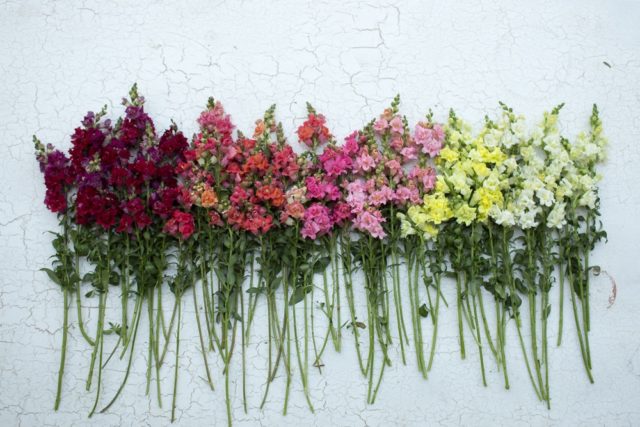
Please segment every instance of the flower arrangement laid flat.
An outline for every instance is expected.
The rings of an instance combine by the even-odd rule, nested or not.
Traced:
[[[505,340],[508,328],[515,330],[533,392],[548,407],[550,400],[548,323],[552,285],[557,282],[559,321],[557,346],[562,342],[564,302],[567,292],[585,372],[593,383],[589,338],[590,251],[606,236],[600,222],[597,165],[604,160],[605,141],[596,105],[589,120],[589,130],[570,140],[558,130],[559,105],[533,125],[501,103],[501,114],[476,130],[451,110],[445,123],[436,122],[431,112],[413,126],[399,111],[399,97],[382,114],[337,144],[323,116],[307,105],[308,115],[296,132],[303,153],[294,152],[275,116],[275,106],[268,109],[249,136],[237,131],[221,103],[211,98],[198,118],[199,131],[189,141],[175,124],[158,131],[134,85],[125,104],[125,115],[114,121],[106,118],[106,110],[87,114],[72,136],[68,154],[34,139],[37,160],[44,175],[47,208],[58,215],[61,229],[53,233],[53,265],[42,269],[63,291],[64,320],[55,409],[59,409],[69,327],[68,312],[74,304],[80,333],[91,351],[85,387],[96,395],[88,416],[111,409],[127,383],[133,360],[142,351],[147,353],[146,385],[162,407],[160,374],[170,345],[174,347],[171,418],[175,419],[181,328],[197,328],[206,381],[213,391],[215,374],[209,365],[212,357],[220,357],[228,419],[231,425],[230,362],[240,356],[242,400],[247,411],[246,359],[253,328],[265,328],[268,336],[267,375],[261,407],[280,368],[287,380],[282,412],[286,411],[295,370],[310,411],[315,411],[309,392],[309,370],[321,367],[324,351],[355,345],[359,372],[368,379],[366,402],[374,403],[386,368],[392,364],[390,349],[397,346],[402,364],[414,358],[419,374],[426,379],[436,356],[439,311],[446,306],[456,306],[460,355],[465,358],[468,345],[477,346],[482,378],[485,385],[487,358],[497,363],[506,388],[510,388]],[[125,360],[127,366],[119,388],[105,397],[101,377],[113,355]],[[97,324],[86,324],[82,300],[98,300]],[[185,296],[194,301],[195,321],[185,324],[182,313]],[[144,351],[135,343],[142,317],[150,335]],[[169,317],[162,308],[167,289],[176,297]],[[258,305],[266,306],[266,325],[253,322]],[[447,302],[441,288],[455,285],[456,300]],[[119,307],[105,306],[109,292],[119,293]],[[118,338],[111,350],[104,347],[108,334]],[[318,335],[318,315],[327,329]],[[358,317],[358,306],[366,306],[366,313]],[[363,282],[364,292],[353,291]]]

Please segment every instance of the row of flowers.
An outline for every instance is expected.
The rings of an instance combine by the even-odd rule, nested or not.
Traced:
[[[507,325],[514,323],[526,367],[536,396],[550,404],[547,331],[552,283],[559,282],[559,345],[562,338],[565,284],[568,288],[585,371],[592,382],[589,342],[589,253],[605,235],[600,226],[596,167],[604,158],[605,140],[595,105],[588,130],[569,142],[558,126],[559,105],[532,126],[505,105],[496,120],[487,119],[478,131],[451,111],[445,123],[436,122],[431,112],[413,126],[399,112],[399,97],[382,114],[338,143],[328,128],[325,117],[307,104],[307,117],[297,130],[299,150],[293,150],[275,116],[275,105],[267,110],[250,136],[238,131],[220,102],[211,98],[198,118],[199,131],[189,140],[174,123],[165,131],[158,131],[134,85],[125,103],[125,115],[114,122],[106,117],[106,110],[87,114],[72,136],[68,154],[34,139],[37,159],[45,177],[45,205],[60,218],[61,231],[54,233],[55,256],[52,268],[43,269],[64,291],[63,341],[55,409],[60,405],[70,302],[75,301],[80,332],[92,350],[86,389],[97,379],[95,403],[90,416],[99,408],[103,368],[116,352],[128,364],[121,386],[101,411],[106,411],[116,401],[129,378],[140,320],[146,308],[149,326],[147,394],[154,379],[161,406],[160,373],[170,341],[175,340],[172,421],[175,416],[183,294],[191,288],[207,382],[213,390],[213,377],[209,364],[212,351],[222,360],[228,418],[231,424],[230,364],[234,354],[241,353],[243,402],[246,411],[246,356],[258,302],[266,305],[268,323],[254,328],[265,328],[268,338],[267,379],[262,406],[280,367],[286,376],[285,414],[295,365],[310,411],[314,411],[307,383],[311,366],[321,370],[323,353],[330,345],[340,352],[346,332],[353,337],[360,372],[368,379],[367,402],[374,403],[386,367],[391,365],[390,346],[398,343],[403,364],[412,356],[425,379],[434,362],[440,306],[448,304],[441,289],[450,276],[455,282],[461,357],[466,357],[465,341],[470,335],[478,349],[482,379],[486,383],[485,355],[494,358],[509,389],[506,344]],[[93,335],[84,323],[84,298],[98,298],[98,321]],[[121,311],[107,321],[106,296],[120,286]],[[161,294],[165,285],[176,296],[171,316],[165,319]],[[366,314],[359,316],[356,284],[364,283]],[[104,343],[108,335],[118,336],[111,355],[105,358]],[[316,336],[318,325],[314,311],[321,313],[326,330]],[[486,299],[493,300],[495,320],[487,317]],[[526,343],[521,329],[527,323],[530,342]]]

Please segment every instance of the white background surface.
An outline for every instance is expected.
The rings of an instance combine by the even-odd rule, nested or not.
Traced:
[[[160,129],[172,118],[190,135],[195,129],[195,118],[210,94],[221,99],[240,129],[247,130],[272,102],[278,103],[278,114],[290,136],[303,117],[307,100],[327,116],[333,133],[342,137],[380,112],[397,92],[402,95],[401,109],[414,122],[432,106],[441,120],[450,106],[477,124],[486,113],[496,113],[499,99],[533,119],[560,102],[567,102],[561,116],[568,136],[586,127],[592,102],[598,103],[611,145],[601,188],[603,218],[610,242],[596,249],[593,259],[616,278],[619,288],[617,303],[607,310],[610,283],[603,276],[593,279],[591,344],[596,384],[587,384],[568,311],[564,346],[550,351],[552,410],[537,401],[528,382],[513,328],[509,328],[509,358],[512,389],[506,392],[494,364],[489,363],[489,387],[482,388],[476,351],[472,347],[467,361],[459,359],[454,308],[443,310],[436,363],[428,381],[420,380],[411,357],[409,367],[397,363],[387,372],[376,405],[365,405],[366,381],[358,374],[353,348],[346,333],[343,354],[326,353],[324,375],[312,371],[311,392],[317,414],[308,413],[296,377],[289,416],[280,416],[284,384],[279,377],[264,411],[258,410],[265,374],[264,330],[259,330],[249,353],[250,414],[242,414],[239,386],[233,404],[237,425],[528,425],[638,425],[640,421],[640,272],[638,268],[640,187],[640,3],[616,1],[555,1],[533,2],[463,1],[447,7],[426,1],[188,1],[178,2],[141,0],[136,2],[0,1],[0,321],[0,425],[166,425],[169,420],[170,366],[163,368],[165,410],[144,395],[146,348],[141,344],[129,385],[110,413],[86,420],[94,397],[83,389],[90,353],[74,325],[71,331],[61,411],[53,412],[62,320],[62,294],[38,269],[47,265],[51,250],[45,230],[56,229],[55,217],[43,207],[44,186],[33,155],[31,135],[36,132],[43,141],[68,148],[68,136],[88,109],[98,110],[105,103],[120,114],[119,100],[136,80]],[[220,365],[215,365],[216,393],[207,391],[197,346],[192,303],[187,293],[178,409],[179,425],[209,425],[226,423]],[[111,364],[106,375],[103,404],[110,398],[122,376],[123,365]],[[555,341],[556,306],[548,341]]]

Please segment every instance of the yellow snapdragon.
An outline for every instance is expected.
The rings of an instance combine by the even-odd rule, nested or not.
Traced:
[[[465,203],[461,203],[461,204],[457,206],[454,212],[455,217],[457,222],[461,224],[469,225],[477,218],[476,211],[477,210]]]
[[[482,187],[481,186],[474,194],[471,200],[472,204],[477,206],[477,217],[479,221],[485,221],[489,218],[489,213],[494,206],[501,209],[504,203],[504,199],[501,191],[497,190],[492,190]]]
[[[438,160],[443,160],[447,162],[452,163],[458,160],[459,156],[458,152],[455,151],[448,147],[444,147],[440,152]]]

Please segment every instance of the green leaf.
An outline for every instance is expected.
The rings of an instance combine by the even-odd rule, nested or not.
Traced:
[[[293,306],[304,299],[307,293],[309,293],[311,289],[311,287],[299,287],[295,289],[295,290],[292,294],[289,301],[289,305]]]
[[[419,308],[419,310],[418,311],[420,316],[424,318],[427,318],[429,314],[429,311],[426,305],[426,304],[423,303]]]
[[[60,286],[62,286],[62,284],[61,280],[56,273],[52,270],[48,268],[41,268],[40,271],[42,271],[46,272],[49,277],[52,281]]]
[[[282,282],[282,276],[276,276],[271,283],[271,287],[270,285],[271,290],[275,290],[279,288]]]
[[[120,281],[120,277],[118,273],[114,271],[112,271],[109,278],[109,284],[115,286],[119,285]]]
[[[234,271],[233,268],[229,268],[227,271],[226,278],[226,283],[228,284],[232,284],[235,282],[235,278],[236,276]]]
[[[330,263],[330,257],[321,257],[315,262],[314,267],[314,272],[316,273],[320,273],[325,270]]]

